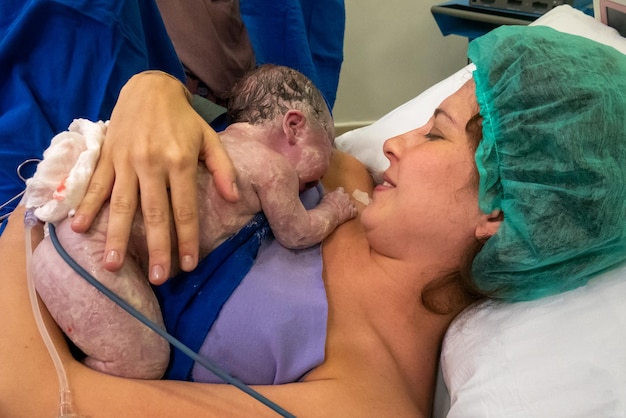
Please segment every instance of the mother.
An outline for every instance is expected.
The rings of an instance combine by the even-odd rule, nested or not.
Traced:
[[[479,283],[488,294],[513,299],[539,296],[521,292],[518,283],[541,287],[541,296],[584,284],[599,269],[610,268],[626,259],[626,194],[624,136],[626,132],[626,104],[622,92],[626,90],[626,57],[614,51],[588,41],[542,28],[502,28],[474,42],[470,48],[470,58],[477,64],[475,78],[442,103],[425,126],[387,141],[383,150],[391,162],[382,183],[373,190],[373,200],[358,219],[343,225],[324,243],[324,277],[329,305],[326,360],[300,382],[257,389],[297,416],[430,416],[440,342],[447,327],[456,314],[480,295]],[[23,232],[20,219],[14,216],[1,241],[0,253],[6,273],[0,300],[4,321],[1,346],[0,412],[7,416],[43,416],[57,408],[55,376],[29,310],[24,278]],[[73,360],[57,331],[55,337],[67,367],[77,409],[82,414],[96,416],[271,416],[270,411],[230,386],[168,381],[136,381],[101,375]],[[514,126],[524,114],[532,114],[538,103],[587,116],[574,120],[573,136],[551,148],[546,138],[558,137],[564,126],[555,131],[553,122],[541,124],[541,118],[533,124],[535,136],[511,139],[504,128]],[[538,246],[525,262],[531,268],[519,269],[519,256],[536,235],[540,241],[585,221],[573,222],[581,214],[593,213],[595,235],[580,234],[566,245]],[[537,195],[517,192],[522,178],[532,179],[532,185],[545,185],[539,195],[559,201],[551,172],[566,189],[576,189],[572,199],[548,214],[532,212]],[[369,177],[357,162],[339,153],[335,160],[338,169],[326,182],[344,184],[347,190],[369,188]],[[540,162],[531,170],[515,169],[501,159],[478,158],[479,175],[474,158],[478,146],[478,156],[513,155],[519,144],[526,144],[519,156],[529,162]],[[487,268],[506,270],[513,273],[502,283],[485,282]],[[527,83],[557,86],[529,99],[523,93]],[[474,254],[486,239],[488,244],[479,254],[497,263],[474,263],[475,282],[469,274]],[[590,72],[581,65],[592,56],[602,58],[603,70]],[[608,113],[615,118],[592,124],[597,114]],[[562,76],[563,62],[570,62],[568,77]],[[545,77],[523,78],[533,69]],[[598,130],[594,135],[585,128],[589,125]],[[589,256],[583,267],[576,260]],[[550,152],[528,152],[543,147]],[[507,103],[516,112],[505,111]],[[541,276],[541,284],[531,280]]]

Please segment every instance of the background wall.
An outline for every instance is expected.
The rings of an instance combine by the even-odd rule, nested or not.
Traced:
[[[443,37],[430,11],[430,7],[446,0],[345,0],[346,12],[346,26],[344,50],[344,59],[334,111],[334,115],[338,133],[369,124],[403,103],[416,96],[422,91],[466,65],[467,38],[451,35]]]

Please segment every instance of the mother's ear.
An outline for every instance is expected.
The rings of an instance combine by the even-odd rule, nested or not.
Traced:
[[[492,236],[497,232],[504,218],[504,213],[499,209],[495,209],[489,214],[482,214],[478,224],[475,231],[475,237],[480,241],[485,241]]]
[[[298,136],[300,135],[300,131],[306,127],[306,117],[303,112],[298,110],[292,109],[287,111],[283,117],[283,122],[282,127],[290,145],[294,145],[297,141]]]

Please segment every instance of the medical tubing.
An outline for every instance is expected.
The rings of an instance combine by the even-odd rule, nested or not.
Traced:
[[[21,172],[25,165],[31,163],[40,162],[40,159],[27,159],[20,164],[17,168],[16,172],[19,178],[26,183],[27,179]],[[0,205],[0,211],[4,210],[8,206],[15,201],[21,198],[25,194],[26,190],[23,190],[5,202]],[[0,222],[5,220],[12,214],[12,210],[7,213],[0,215]],[[36,222],[36,218],[32,217],[34,218]]]
[[[284,417],[291,418],[295,418],[295,416],[239,380],[229,375],[228,373],[193,351],[158,325],[150,320],[119,296],[105,286],[77,263],[65,250],[58,239],[54,225],[49,224],[49,236],[55,248],[63,259],[69,265],[79,274],[92,285],[127,312],[185,354],[214,374],[225,382],[234,386],[268,407],[275,412]]]
[[[32,252],[31,233],[32,227],[36,225],[38,221],[31,209],[27,210],[24,215],[25,231],[26,258],[27,279],[29,296],[35,320],[40,333],[55,367],[59,382],[59,394],[60,398],[59,413],[58,418],[78,418],[79,416],[73,412],[71,393],[68,382],[67,375],[60,357],[45,325],[43,321],[43,317],[39,305],[35,285],[32,273]]]
[[[5,202],[1,204],[0,205],[0,210],[2,210],[13,202],[21,198],[25,193],[25,191],[22,191],[17,194]],[[3,220],[9,217],[11,213],[10,213],[5,214],[0,216],[0,220]]]

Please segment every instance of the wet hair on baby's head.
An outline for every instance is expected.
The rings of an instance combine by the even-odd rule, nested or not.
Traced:
[[[254,124],[270,121],[292,109],[301,111],[313,121],[318,121],[327,132],[332,132],[332,119],[327,105],[321,92],[308,77],[292,68],[270,64],[264,64],[249,72],[235,85],[231,91],[228,103],[228,116],[230,124],[240,122]]]

